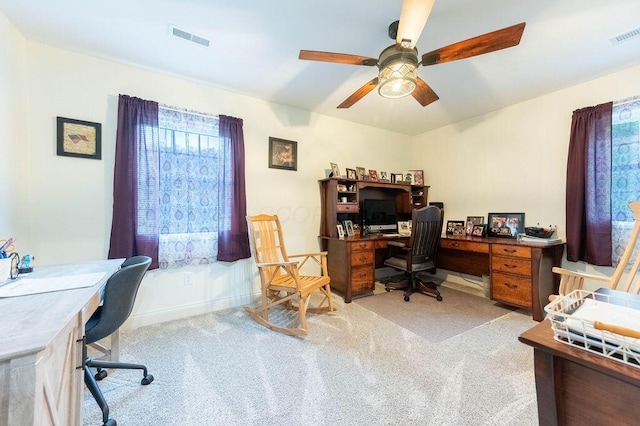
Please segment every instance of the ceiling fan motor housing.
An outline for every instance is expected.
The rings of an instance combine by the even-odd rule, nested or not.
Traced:
[[[409,49],[400,47],[395,44],[386,48],[380,55],[378,63],[379,71],[379,82],[378,91],[381,96],[389,98],[399,98],[411,94],[416,87],[417,69],[419,64],[417,48]]]

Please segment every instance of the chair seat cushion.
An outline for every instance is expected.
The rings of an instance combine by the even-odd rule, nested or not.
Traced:
[[[406,269],[407,263],[406,259],[402,257],[390,257],[384,261],[384,265],[399,269],[404,270]]]
[[[405,271],[412,272],[416,272],[420,271],[429,270],[435,268],[435,263],[431,260],[427,260],[423,262],[409,265],[409,269],[407,269],[407,262],[405,258],[399,257],[392,257],[385,260],[384,264],[387,266]]]

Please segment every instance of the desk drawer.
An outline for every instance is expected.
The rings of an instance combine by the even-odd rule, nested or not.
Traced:
[[[455,250],[459,250],[478,253],[489,253],[489,244],[480,242],[466,241],[451,239],[440,239],[439,244],[440,247]]]
[[[491,279],[492,298],[495,300],[527,308],[530,308],[532,300],[531,282],[530,278],[507,274],[497,273],[493,273]]]
[[[497,272],[505,272],[522,275],[529,277],[531,276],[531,263],[530,259],[511,257],[499,256],[493,255],[491,258],[492,271]]]
[[[369,265],[369,267],[373,269],[374,253],[373,249],[368,251],[355,251],[351,253],[351,266]]]
[[[359,241],[350,243],[351,250],[352,252],[364,250],[373,250],[374,248],[374,241],[372,240],[361,240]]]
[[[357,213],[359,209],[358,204],[356,203],[337,203],[336,208],[336,212],[339,213]]]
[[[352,291],[355,296],[359,293],[367,291],[371,291],[375,288],[374,277],[374,269],[370,266],[352,267],[351,274],[351,281]]]
[[[514,245],[498,244],[493,244],[491,249],[492,255],[512,256],[517,257],[526,258],[531,259],[531,249],[530,247]]]

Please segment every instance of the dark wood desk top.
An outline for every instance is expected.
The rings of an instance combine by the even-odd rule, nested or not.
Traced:
[[[537,243],[520,241],[516,238],[500,237],[480,237],[463,235],[451,235],[443,234],[440,239],[455,241],[464,241],[491,244],[513,245],[517,245],[539,247],[545,247],[565,244],[565,242],[561,241],[550,243]]]
[[[550,354],[555,357],[560,357],[608,375],[613,376],[620,380],[627,382],[636,386],[640,386],[640,368],[628,365],[582,349],[555,340],[550,320],[546,319],[541,323],[522,333],[519,337],[519,341],[533,347],[533,348]],[[597,292],[625,298],[631,298],[640,301],[640,296],[608,289],[599,289]]]

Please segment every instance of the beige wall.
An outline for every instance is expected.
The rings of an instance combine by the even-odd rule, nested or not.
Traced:
[[[5,239],[17,233],[16,222],[16,216],[20,208],[20,203],[25,199],[23,195],[26,183],[20,175],[21,165],[25,163],[27,158],[24,142],[27,137],[23,120],[25,116],[24,107],[25,103],[24,88],[24,52],[25,40],[8,22],[4,15],[0,13],[0,183],[0,239]]]
[[[330,118],[219,90],[208,85],[25,41],[0,13],[0,82],[3,92],[0,102],[0,141],[3,147],[0,166],[14,172],[5,176],[13,188],[0,194],[0,238],[10,234],[18,237],[20,251],[35,254],[37,265],[101,259],[107,255],[111,218],[113,167],[118,93],[201,111],[235,116],[244,119],[247,178],[248,213],[275,212],[282,217],[290,253],[316,250],[320,208],[317,180],[322,178],[330,162],[337,162],[341,168],[360,166],[379,170],[400,171],[409,168],[424,169],[432,201],[445,201],[447,219],[463,219],[468,215],[485,215],[491,211],[525,211],[527,225],[555,223],[564,234],[564,176],[571,111],[581,107],[637,94],[640,71],[638,67],[411,138],[406,136]],[[233,263],[150,272],[145,279],[129,326],[136,326],[248,303],[254,297],[257,287],[255,269],[248,260]],[[56,156],[55,116],[61,116],[103,123],[103,159],[99,161]],[[299,164],[297,173],[267,168],[268,136],[298,141]],[[194,285],[184,286],[184,272],[195,273]],[[576,269],[584,269],[584,265],[572,265]]]
[[[445,201],[445,220],[464,220],[468,216],[486,216],[490,212],[526,212],[525,221],[527,226],[556,224],[561,238],[565,238],[565,197],[566,165],[572,112],[580,108],[637,95],[640,84],[640,65],[632,68],[568,88],[490,113],[432,131],[413,138],[414,166],[425,167],[426,181],[431,185],[430,200]],[[594,268],[582,263],[569,263],[565,261],[563,265],[571,269],[611,274],[611,268]]]
[[[20,250],[34,254],[38,265],[84,261],[103,258],[107,255],[111,220],[114,151],[118,94],[126,94],[199,111],[241,117],[244,121],[247,180],[248,214],[276,213],[282,218],[289,253],[317,251],[320,214],[318,179],[324,178],[330,162],[337,162],[341,169],[358,166],[387,170],[405,170],[410,162],[410,137],[273,104],[160,73],[91,57],[27,41],[23,49],[26,60],[25,84],[27,88],[29,133],[24,143],[29,153],[29,164],[25,176],[28,204],[13,224],[19,231]],[[145,278],[129,325],[136,326],[248,303],[258,291],[255,269],[249,260],[166,271],[151,271]],[[102,123],[102,161],[56,156],[56,116],[60,116]],[[268,168],[268,136],[298,141],[298,172]],[[184,286],[184,272],[194,273],[194,285]]]

